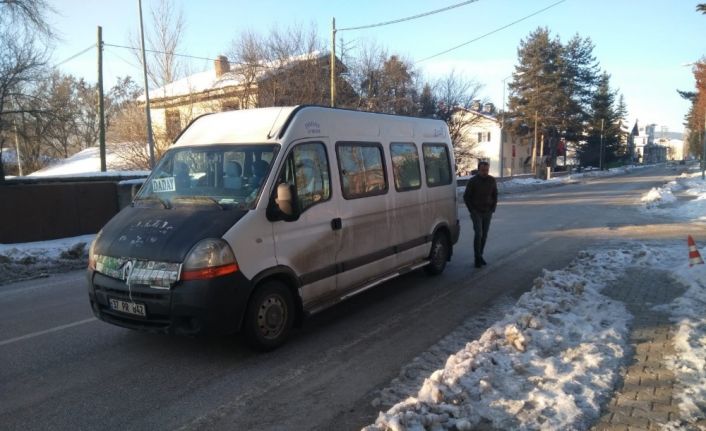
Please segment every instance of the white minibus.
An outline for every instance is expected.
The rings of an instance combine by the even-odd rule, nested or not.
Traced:
[[[130,204],[104,226],[90,248],[88,274],[90,303],[96,316],[106,322],[133,329],[180,334],[242,331],[251,344],[266,351],[282,344],[293,326],[300,324],[303,318],[402,274],[422,267],[431,274],[442,273],[459,236],[454,158],[448,128],[443,121],[313,106],[296,106],[231,111],[205,115],[193,121],[166,152]]]

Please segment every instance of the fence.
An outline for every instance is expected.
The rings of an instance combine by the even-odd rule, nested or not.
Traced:
[[[0,188],[0,243],[8,244],[48,240],[95,233],[124,206],[130,202],[133,185],[129,183],[121,185],[120,181],[131,178],[117,176],[112,177],[61,179],[46,180],[36,179],[7,180]]]

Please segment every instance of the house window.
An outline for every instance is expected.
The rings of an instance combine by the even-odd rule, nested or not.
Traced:
[[[487,135],[487,141],[490,142],[491,140],[491,132],[488,132]]]
[[[482,132],[478,132],[477,135],[477,141],[478,143],[483,142],[483,136]]]

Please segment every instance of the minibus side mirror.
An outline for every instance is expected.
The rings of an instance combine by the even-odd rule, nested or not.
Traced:
[[[296,195],[293,184],[282,183],[277,186],[276,195],[270,205],[268,213],[268,218],[272,221],[280,220],[289,221],[294,221],[298,219],[299,215],[295,198]]]

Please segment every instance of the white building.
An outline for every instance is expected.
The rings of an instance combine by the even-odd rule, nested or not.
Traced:
[[[492,104],[487,103],[481,107],[479,101],[469,110],[459,110],[457,114],[466,117],[462,122],[466,124],[461,131],[462,138],[460,144],[456,146],[457,172],[460,176],[470,175],[471,171],[476,169],[479,161],[489,161],[491,175],[498,177],[512,176],[531,172],[531,143],[529,139],[520,139],[510,133],[507,129],[503,130],[502,117],[496,113]]]

